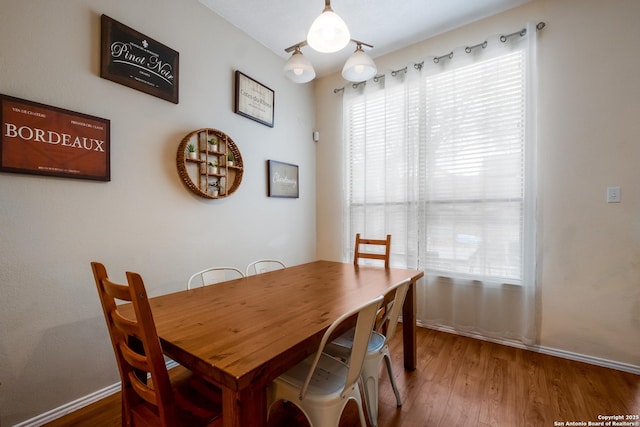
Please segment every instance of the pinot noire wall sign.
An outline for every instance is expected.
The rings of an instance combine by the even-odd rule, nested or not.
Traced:
[[[103,14],[101,18],[101,77],[141,91],[177,104],[178,100],[178,87],[179,53],[168,47]]]

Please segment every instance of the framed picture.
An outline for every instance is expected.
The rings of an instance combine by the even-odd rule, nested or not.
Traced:
[[[299,166],[272,160],[268,160],[268,196],[270,197],[299,198],[299,184],[298,167]]]
[[[109,120],[4,95],[0,95],[0,120],[2,128],[0,139],[0,171],[107,181],[110,181],[110,124]]]
[[[234,112],[270,127],[274,127],[274,91],[249,77],[241,72],[236,70],[235,75],[235,99]]]
[[[178,105],[178,87],[179,53],[164,45],[105,15],[101,15],[101,59],[100,76],[104,78],[174,103]]]

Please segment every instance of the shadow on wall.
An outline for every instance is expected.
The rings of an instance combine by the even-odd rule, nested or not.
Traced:
[[[33,351],[22,360],[14,360],[10,362],[5,342],[0,345],[0,416],[0,425],[10,426],[37,416],[120,381],[104,317],[100,316],[74,323],[55,327],[45,331],[40,341],[33,346]]]

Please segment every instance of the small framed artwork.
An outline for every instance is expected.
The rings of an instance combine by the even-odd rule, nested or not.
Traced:
[[[0,171],[106,181],[110,181],[110,121],[105,119],[0,94],[0,123],[3,131],[0,137]]]
[[[236,70],[235,75],[235,95],[234,112],[253,120],[270,127],[274,127],[274,91],[251,78],[241,72]]]
[[[272,160],[268,160],[268,196],[272,197],[295,198],[299,198],[299,182],[298,167],[299,166]]]
[[[178,105],[178,80],[179,56],[178,52],[129,27],[105,15],[101,15],[101,59],[100,76],[107,79],[174,103]]]

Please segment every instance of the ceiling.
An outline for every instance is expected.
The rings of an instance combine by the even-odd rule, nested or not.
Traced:
[[[373,58],[413,44],[433,36],[526,3],[531,0],[332,0],[331,7],[348,25],[352,38],[374,46],[374,49],[364,49]],[[324,1],[317,0],[198,0],[203,4],[283,58],[283,66],[290,55],[283,50],[305,40],[307,32],[313,21],[324,10]],[[307,46],[302,48],[303,54],[311,61],[318,76],[326,75],[340,70],[356,46],[351,43],[341,51],[329,54],[316,52]]]

